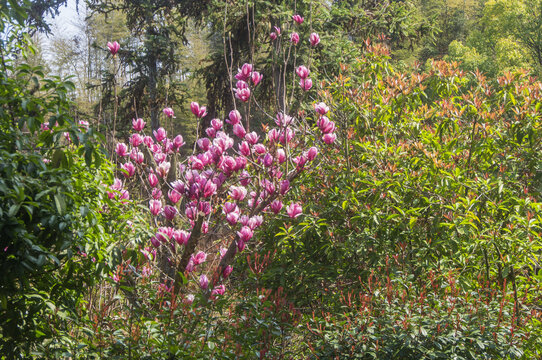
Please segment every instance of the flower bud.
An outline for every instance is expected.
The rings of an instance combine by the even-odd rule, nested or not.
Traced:
[[[112,42],[108,42],[107,45],[107,46],[112,56],[115,56],[119,50],[120,48],[120,46],[118,42],[116,41]]]
[[[299,25],[300,25],[304,22],[304,18],[298,14],[296,14],[292,16],[292,19]]]
[[[203,274],[200,276],[199,283],[200,288],[204,290],[208,288],[209,281],[206,275],[204,274]]]
[[[134,130],[139,132],[140,131],[144,128],[146,124],[143,120],[144,119],[139,118],[137,119],[133,119],[132,122],[133,128]]]
[[[299,42],[300,38],[298,33],[297,32],[293,32],[290,37],[290,41],[295,45],[297,45]]]
[[[164,108],[163,111],[164,115],[169,118],[174,118],[174,112],[172,108],[166,107],[168,108]]]
[[[320,38],[318,34],[313,32],[312,34],[311,32],[309,39],[310,45],[314,47],[320,43]]]

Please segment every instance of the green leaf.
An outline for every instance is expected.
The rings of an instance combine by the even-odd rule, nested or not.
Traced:
[[[61,194],[58,193],[54,195],[54,198],[57,210],[60,215],[64,214],[66,210],[66,204],[64,196]]]
[[[18,212],[20,208],[20,204],[15,204],[10,207],[8,214],[9,217],[15,217],[15,216]]]

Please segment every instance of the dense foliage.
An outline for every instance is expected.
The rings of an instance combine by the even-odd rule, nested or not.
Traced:
[[[40,13],[55,12],[62,1],[0,2],[2,54],[0,87],[0,358],[147,359],[151,358],[278,359],[534,359],[542,354],[541,270],[542,228],[542,84],[532,75],[539,72],[537,45],[539,1],[414,1],[388,2],[360,1],[317,2],[246,2],[90,1],[89,38],[104,42],[77,54],[78,59],[99,57],[76,82],[90,86],[84,90],[36,65],[36,49],[30,41],[27,12],[38,5]],[[114,39],[104,28],[109,15],[121,24]],[[182,69],[182,50],[202,62]],[[190,41],[205,43],[208,59],[191,49]],[[209,108],[192,101],[189,110],[182,98],[202,100],[204,84]],[[188,134],[172,136],[179,129],[188,129]]]

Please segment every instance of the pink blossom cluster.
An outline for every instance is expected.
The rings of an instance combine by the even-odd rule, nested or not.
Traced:
[[[325,116],[329,111],[328,107],[325,103],[321,102],[314,105],[314,109],[319,115],[319,121],[318,119],[317,124],[322,134],[322,141],[327,144],[332,144],[336,139],[336,134],[334,133],[335,129],[335,122],[331,121]]]
[[[253,70],[253,65],[246,63],[237,71],[239,72],[235,75],[236,83],[236,88],[234,89],[235,97],[239,99],[244,102],[246,102],[250,99],[251,92],[249,83],[252,83],[253,87],[257,86],[259,84],[263,77],[259,72]]]
[[[320,42],[320,38],[318,34],[314,32],[309,35],[309,42],[312,47],[317,46]],[[281,28],[277,26],[273,26],[273,31],[269,34],[270,40],[275,41],[281,34]],[[299,33],[294,31],[290,35],[290,41],[294,46],[298,45],[299,41],[300,41],[300,37]],[[292,20],[298,25],[303,25],[304,19],[300,14],[296,14],[292,16]]]
[[[301,88],[305,91],[307,91],[311,89],[313,84],[311,79],[308,77],[310,73],[309,69],[303,65],[301,65],[296,69],[296,73],[300,79],[299,84]]]
[[[247,131],[241,112],[235,109],[224,119],[212,119],[201,137],[197,139],[192,153],[180,157],[180,149],[186,144],[181,134],[171,138],[164,128],[153,129],[152,135],[144,133],[146,122],[142,119],[132,119],[134,133],[125,142],[116,143],[115,150],[123,179],[117,178],[108,189],[108,197],[126,201],[130,198],[124,187],[125,182],[144,180],[148,194],[148,208],[156,228],[150,238],[150,245],[143,253],[151,261],[155,261],[165,252],[168,256],[167,263],[174,267],[176,273],[183,272],[190,277],[213,299],[225,293],[225,287],[220,280],[228,277],[233,270],[231,264],[235,255],[243,251],[250,245],[267,216],[279,216],[283,214],[293,220],[303,214],[302,206],[293,200],[285,204],[285,200],[296,178],[313,164],[320,152],[316,146],[307,146],[307,127],[297,117],[279,111],[270,125],[264,132]],[[249,63],[244,63],[235,75],[235,97],[243,102],[249,101],[252,91],[261,81],[263,76]],[[314,108],[319,117],[317,123],[323,144],[332,144],[336,139],[335,124],[326,117],[330,109],[323,103],[316,103]],[[301,64],[295,70],[301,88],[306,92],[313,87],[309,68]],[[193,101],[189,108],[198,120],[207,116],[207,108]],[[222,239],[220,251],[200,250],[202,244],[216,243],[216,239]],[[211,264],[215,264],[219,255],[219,264],[212,277],[204,273]],[[309,40],[312,47],[321,42],[317,33],[311,33]],[[291,32],[290,41],[296,46],[300,40],[299,33]],[[164,117],[174,118],[174,109],[168,107],[163,110]],[[291,18],[300,27],[304,21],[303,16],[296,14]],[[270,37],[275,41],[281,34],[281,29],[276,26]],[[184,302],[191,305],[194,295],[185,295]]]

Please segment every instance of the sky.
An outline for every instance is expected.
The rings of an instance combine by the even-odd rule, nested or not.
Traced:
[[[44,55],[46,59],[52,59],[53,55],[50,50],[50,44],[52,39],[56,37],[72,38],[74,36],[79,32],[77,25],[84,17],[82,14],[78,14],[76,8],[76,0],[68,0],[67,5],[59,8],[60,14],[53,19],[48,15],[47,20],[51,25],[52,34],[45,36],[40,36],[40,37],[45,49]],[[84,2],[80,1],[79,6],[80,11],[84,11]]]
[[[82,16],[77,14],[76,7],[76,0],[68,0],[67,5],[60,8],[60,15],[51,20],[49,19],[54,26],[53,31],[53,35],[59,35],[70,36],[75,34],[78,30],[76,25],[75,25]],[[83,10],[84,2],[80,2],[79,6],[80,10]]]

